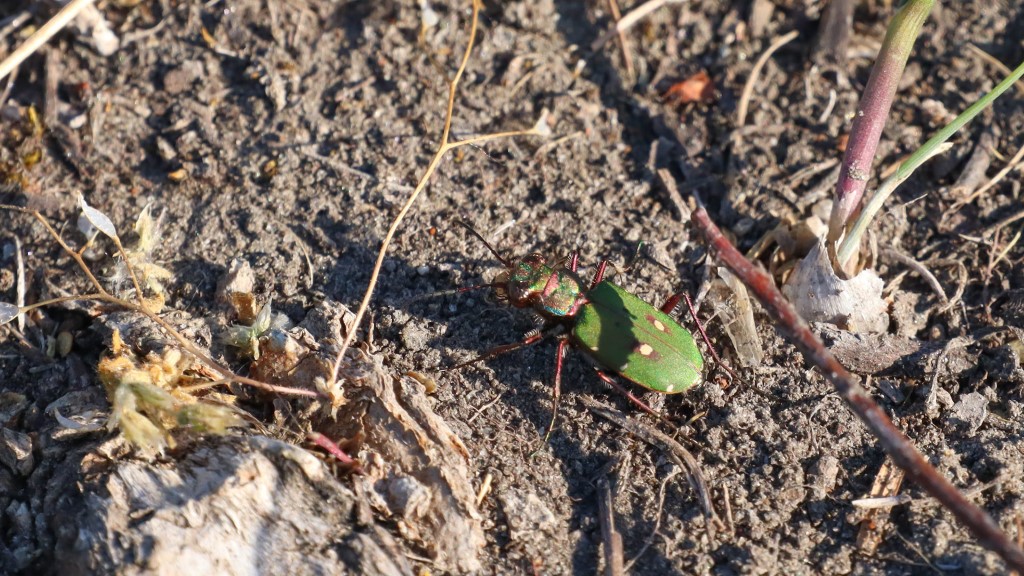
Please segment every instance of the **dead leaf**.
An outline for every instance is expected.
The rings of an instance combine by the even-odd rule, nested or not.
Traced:
[[[663,97],[665,101],[671,104],[685,104],[693,102],[709,102],[713,100],[715,88],[714,84],[710,77],[705,71],[701,71],[680,82],[677,83],[668,88]]]

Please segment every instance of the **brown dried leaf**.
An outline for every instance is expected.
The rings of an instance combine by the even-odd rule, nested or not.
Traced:
[[[714,96],[715,87],[713,81],[705,71],[701,71],[680,82],[672,85],[664,94],[664,100],[669,103],[677,105],[695,102],[710,102]]]

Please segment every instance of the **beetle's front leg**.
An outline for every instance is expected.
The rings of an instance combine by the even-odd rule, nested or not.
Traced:
[[[568,258],[566,264],[566,268],[573,272],[577,272],[578,266],[579,256],[579,252],[573,251]]]
[[[455,370],[485,360],[489,359],[529,346],[538,342],[543,339],[547,332],[546,330],[533,330],[522,341],[494,347],[473,359],[444,369],[445,370]]]
[[[565,350],[569,340],[563,336],[559,341],[556,353],[556,362],[552,394],[552,413],[550,421],[544,436],[543,443],[546,444],[549,440],[551,434],[555,425],[559,407],[561,395],[561,381],[563,362],[565,355]]]
[[[608,264],[608,260],[602,260],[599,264],[594,276],[588,289],[592,289],[598,285],[603,280]]]

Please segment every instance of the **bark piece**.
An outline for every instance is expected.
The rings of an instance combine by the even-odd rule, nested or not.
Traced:
[[[812,58],[817,65],[821,66],[830,64],[836,66],[840,73],[845,74],[848,48],[853,19],[853,12],[855,4],[854,0],[832,0],[826,5],[819,27],[819,31],[812,54]]]
[[[931,357],[942,353],[948,341],[929,342],[890,334],[860,334],[842,330],[833,325],[822,323],[813,323],[812,328],[842,365],[853,372],[861,374],[882,374],[897,373],[917,377],[923,377],[935,367]],[[958,375],[976,368],[976,358],[971,358],[971,351],[966,347],[952,347],[947,354],[947,362],[942,369]]]
[[[362,438],[362,448],[358,455],[367,475],[359,479],[376,510],[398,521],[397,527],[403,537],[414,542],[431,557],[438,572],[465,573],[481,570],[479,555],[485,542],[480,516],[477,510],[468,450],[443,419],[434,412],[423,385],[413,378],[392,374],[385,369],[380,358],[351,349],[339,378],[346,402],[321,411],[312,421],[312,429],[333,439]],[[290,332],[300,346],[318,346],[318,350],[300,351],[299,356],[304,358],[292,373],[306,379],[317,379],[316,370],[328,370],[342,336],[342,327],[338,319],[351,317],[351,313],[339,304],[326,301],[311,311],[299,326]]]

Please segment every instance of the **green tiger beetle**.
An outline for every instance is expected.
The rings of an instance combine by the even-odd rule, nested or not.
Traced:
[[[549,261],[539,254],[533,253],[515,261],[505,258],[467,223],[456,221],[482,242],[505,268],[491,283],[461,288],[458,292],[491,287],[499,299],[519,308],[530,308],[542,318],[543,325],[527,334],[522,341],[493,348],[476,358],[449,368],[456,369],[534,344],[551,335],[558,338],[552,398],[553,411],[544,440],[546,444],[555,424],[561,393],[561,376],[566,347],[570,344],[587,354],[598,366],[597,375],[644,410],[662,418],[642,401],[612,379],[614,374],[650,390],[667,394],[681,393],[701,382],[704,360],[692,334],[671,317],[683,296],[715,361],[735,377],[734,373],[723,364],[712,347],[687,295],[674,294],[659,310],[604,278],[608,260],[601,261],[592,280],[588,284],[577,272],[579,254],[573,253],[565,260]]]

